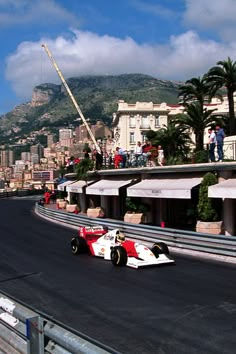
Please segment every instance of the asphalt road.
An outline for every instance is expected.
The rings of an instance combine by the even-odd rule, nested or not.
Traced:
[[[172,265],[138,270],[127,268],[115,268],[110,262],[87,256],[73,256],[70,251],[70,239],[75,231],[45,221],[34,215],[32,209],[35,202],[24,200],[0,200],[1,229],[0,234],[0,290],[74,328],[122,353],[189,354],[232,354],[236,352],[236,265],[185,256],[175,255],[176,265]]]

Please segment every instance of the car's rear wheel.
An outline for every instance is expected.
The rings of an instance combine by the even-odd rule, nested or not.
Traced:
[[[87,250],[87,245],[85,239],[79,236],[80,237],[75,237],[71,239],[71,249],[72,253],[76,255],[78,254],[85,253]]]
[[[127,262],[128,259],[126,250],[121,246],[115,246],[117,247],[113,247],[111,251],[111,260],[113,265],[118,266],[124,266],[128,263]]]
[[[155,256],[157,258],[158,258],[160,254],[169,254],[169,250],[167,245],[163,242],[159,242],[155,243],[151,249],[151,250]]]

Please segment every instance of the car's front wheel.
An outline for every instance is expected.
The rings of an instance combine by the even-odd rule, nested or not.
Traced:
[[[87,245],[85,239],[79,236],[80,237],[75,237],[71,239],[71,249],[72,253],[76,255],[78,254],[85,253],[87,250]]]
[[[160,254],[169,254],[169,250],[167,245],[163,242],[158,242],[156,243],[155,243],[151,249],[151,250],[157,259]]]
[[[117,247],[113,247],[111,251],[111,261],[113,265],[118,266],[124,266],[128,263],[127,262],[128,259],[126,250],[121,246],[115,246]]]

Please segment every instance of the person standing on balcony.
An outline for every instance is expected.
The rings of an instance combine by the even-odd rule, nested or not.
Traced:
[[[122,166],[120,167],[125,168],[126,166],[126,153],[124,149],[120,147],[118,150],[118,154],[120,155],[122,160],[121,161]]]
[[[223,146],[225,134],[223,129],[219,124],[215,126],[216,133],[216,137],[217,149],[218,157],[218,161],[221,162],[223,161]]]
[[[119,149],[121,148],[117,147],[116,148],[114,158],[114,166],[116,169],[120,167],[120,163],[121,165],[123,161],[121,154],[120,156]]]
[[[216,139],[216,135],[214,130],[210,128],[209,130],[208,128],[209,138],[209,152],[210,162],[215,162],[215,151]]]
[[[165,165],[164,164],[164,150],[163,150],[161,145],[159,145],[158,148],[158,164],[161,166]]]
[[[152,149],[152,145],[151,145],[150,141],[146,141],[144,145],[142,146],[143,150],[143,154],[145,158],[147,164],[150,164],[151,158],[151,152],[150,150]]]
[[[136,166],[142,165],[141,164],[141,163],[140,159],[142,155],[143,151],[143,148],[140,141],[138,141],[137,144],[134,149],[134,152],[136,160]]]
[[[95,161],[95,170],[100,170],[102,168],[103,158],[102,154],[101,154],[95,149],[93,152],[93,158]]]

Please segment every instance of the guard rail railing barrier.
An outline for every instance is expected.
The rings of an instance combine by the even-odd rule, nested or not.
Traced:
[[[97,218],[91,219],[84,215],[76,214],[55,210],[36,204],[35,209],[37,213],[43,217],[59,222],[69,227],[87,226],[93,224],[105,224],[109,229],[120,228],[126,235],[128,237],[139,240],[153,243],[159,240],[166,242],[169,246],[211,253],[226,256],[236,257],[236,237],[234,236],[216,235],[199,233],[192,231],[174,229],[166,228],[162,228],[157,226],[141,224],[133,224],[122,221],[110,219],[101,219]]]
[[[112,353],[117,353],[112,349],[84,335],[66,327],[53,319],[47,318],[45,314],[42,315],[36,311],[30,309],[11,298],[7,295],[3,293],[0,293],[0,348],[4,353],[37,354],[52,353],[50,354],[91,353],[105,354]]]

